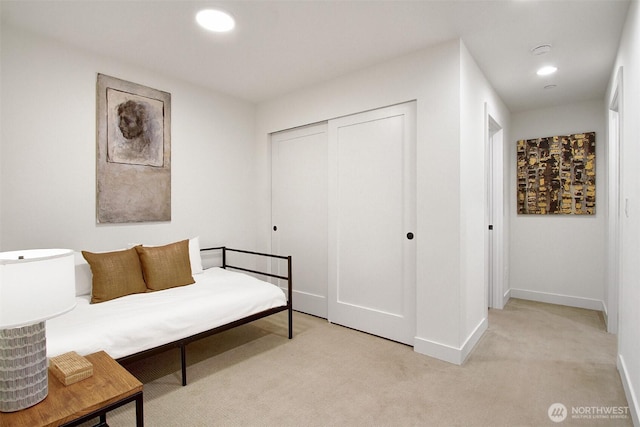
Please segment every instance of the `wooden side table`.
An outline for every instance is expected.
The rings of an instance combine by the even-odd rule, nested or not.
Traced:
[[[96,417],[100,418],[100,425],[106,426],[106,413],[127,403],[135,401],[136,407],[136,427],[143,427],[143,384],[106,353],[102,351],[85,356],[93,365],[93,376],[65,387],[50,371],[49,376],[48,396],[41,402],[29,408],[20,411],[7,413],[0,413],[0,425],[4,427],[21,426],[40,426],[44,427],[75,426],[87,421]]]

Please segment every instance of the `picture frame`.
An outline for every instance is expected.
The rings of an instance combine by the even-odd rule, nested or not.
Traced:
[[[97,140],[96,168],[97,172],[96,193],[96,211],[97,223],[159,222],[171,220],[171,97],[170,93],[98,73],[96,85]]]

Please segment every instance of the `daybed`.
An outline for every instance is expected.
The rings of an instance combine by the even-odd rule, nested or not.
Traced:
[[[97,303],[91,303],[91,270],[82,255],[76,256],[76,282],[77,306],[70,312],[47,321],[47,350],[49,358],[72,350],[83,356],[101,350],[120,362],[141,358],[171,348],[179,348],[181,355],[182,384],[186,386],[186,345],[191,342],[282,311],[288,311],[288,338],[292,339],[292,302],[291,257],[287,257],[221,247],[202,249],[202,253],[221,253],[221,266],[203,269],[197,239],[190,239],[189,244],[189,256],[195,283],[161,290],[136,293]],[[287,272],[285,276],[229,265],[227,261],[228,253],[237,253],[252,257],[265,257],[269,260],[285,260]],[[277,278],[287,282],[287,295],[276,285],[266,282],[244,272]]]

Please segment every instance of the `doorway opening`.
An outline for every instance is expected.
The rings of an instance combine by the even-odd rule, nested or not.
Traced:
[[[487,112],[487,107],[485,103],[486,155],[486,187],[487,191],[486,198],[486,254],[485,258],[486,272],[486,307],[500,309],[504,308],[504,241],[505,237],[504,216],[504,164],[503,155],[504,151],[503,130],[496,120]]]

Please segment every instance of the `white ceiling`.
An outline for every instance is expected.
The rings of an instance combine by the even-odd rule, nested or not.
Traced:
[[[304,0],[292,1],[258,0],[223,1],[153,0],[128,1],[120,0],[43,0],[1,0],[2,23],[25,28],[72,45],[144,67],[253,102],[258,102],[454,38],[461,38],[493,86],[512,112],[604,97],[629,3],[625,0],[416,0],[354,1]],[[216,7],[231,12],[238,24],[233,33],[224,35],[206,32],[195,25],[195,11],[205,7]],[[560,70],[553,76],[541,78],[534,74],[539,65],[555,64]],[[554,46],[550,54],[533,56],[529,49],[544,42]],[[556,89],[542,89],[549,84],[557,85]]]

